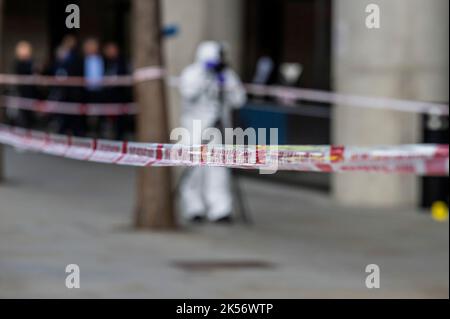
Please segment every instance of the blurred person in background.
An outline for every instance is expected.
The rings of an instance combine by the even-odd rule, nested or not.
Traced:
[[[33,57],[33,47],[29,42],[25,41],[21,41],[16,44],[15,50],[15,59],[13,69],[13,73],[19,75],[24,75],[29,76],[35,74],[35,69]],[[25,128],[30,128],[34,125],[34,121],[35,117],[32,111],[21,110],[15,114],[9,114],[9,118],[16,118],[11,121]],[[18,96],[25,98],[35,99],[37,96],[37,91],[35,86],[31,85],[21,85],[16,87],[16,91]]]
[[[69,34],[64,37],[61,43],[55,50],[55,59],[53,64],[46,73],[53,76],[59,77],[80,76],[79,65],[79,58],[77,50],[77,40],[75,36]],[[57,128],[56,131],[60,134],[68,134],[81,135],[83,130],[81,120],[79,115],[59,114],[55,116]],[[80,98],[81,92],[80,88],[63,86],[57,87],[51,87],[48,94],[48,100],[66,102],[81,102]]]
[[[121,54],[119,46],[114,42],[107,42],[103,48],[103,52],[105,67],[105,76],[123,76],[129,74],[129,69],[125,60]],[[106,87],[104,90],[104,102],[122,104],[131,102],[131,87]],[[131,120],[130,116],[125,114],[114,116],[110,116],[108,122],[112,128],[114,139],[123,139],[127,130],[129,129]]]
[[[213,127],[221,129],[223,137],[224,128],[231,126],[230,119],[230,108],[239,108],[246,102],[246,93],[238,76],[228,65],[226,58],[225,46],[220,43],[210,41],[200,44],[197,50],[196,62],[185,69],[180,78],[180,90],[183,101],[183,108],[181,121],[183,127],[190,131],[193,137],[193,124],[195,120],[201,121],[202,133],[206,128]],[[181,205],[184,216],[191,221],[202,221],[206,216],[210,221],[228,223],[232,221],[233,200],[230,185],[230,172],[227,168],[219,167],[198,167],[190,169],[180,185]],[[202,141],[190,141],[196,144]]]
[[[84,103],[98,103],[102,102],[103,92],[102,82],[105,71],[105,65],[104,60],[100,52],[100,46],[99,41],[95,38],[87,38],[83,44],[83,59],[82,65],[83,75],[86,81],[84,100]],[[101,127],[100,118],[96,117],[89,117],[95,123],[93,123],[95,135],[99,136]]]

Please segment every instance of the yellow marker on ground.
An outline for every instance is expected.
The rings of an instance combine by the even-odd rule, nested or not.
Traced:
[[[448,206],[445,202],[441,201],[436,201],[438,202],[434,202],[431,208],[431,214],[433,219],[439,222],[443,222],[448,220],[449,211]]]

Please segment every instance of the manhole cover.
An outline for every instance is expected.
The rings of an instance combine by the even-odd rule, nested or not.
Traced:
[[[265,270],[275,268],[274,264],[269,262],[252,260],[214,260],[201,260],[197,261],[176,261],[171,263],[176,267],[186,271],[190,271],[194,272],[199,271],[206,271],[229,270],[236,270],[259,269]]]

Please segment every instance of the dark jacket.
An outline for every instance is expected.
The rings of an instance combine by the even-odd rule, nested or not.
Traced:
[[[33,62],[32,60],[22,61],[16,60],[14,64],[14,73],[18,75],[32,75],[34,72]],[[37,92],[36,87],[31,85],[19,85],[16,89],[18,94],[20,97],[29,98],[36,98]]]
[[[132,88],[125,86],[120,86],[116,87],[104,87],[104,102],[115,103],[122,103],[131,102],[132,98],[131,96]],[[119,58],[117,59],[105,59],[105,76],[124,76],[129,74],[128,66],[123,58]]]

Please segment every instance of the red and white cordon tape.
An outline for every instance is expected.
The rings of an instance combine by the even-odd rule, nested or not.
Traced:
[[[0,98],[2,103],[0,107],[32,111],[44,113],[75,115],[111,116],[128,114],[131,115],[137,113],[137,108],[135,103],[82,103],[58,101],[44,100],[27,98],[12,96],[4,96]],[[89,84],[84,77],[61,77],[34,75],[26,75],[0,74],[0,84],[15,85],[57,86],[82,87]],[[137,83],[164,78],[165,72],[161,67],[147,67],[138,69],[131,76],[106,76],[100,81],[94,84],[106,87],[130,86]]]
[[[271,86],[252,84],[246,84],[245,86],[248,93],[258,96],[270,96],[289,101],[302,100],[338,105],[377,109],[388,109],[397,111],[445,116],[449,116],[449,104],[427,102],[396,99],[381,97],[372,97],[349,94],[345,94],[318,90],[285,87],[281,86]]]
[[[137,113],[137,107],[135,103],[84,103],[68,102],[34,99],[12,96],[3,96],[1,99],[3,106],[10,109],[16,109],[25,110],[43,113],[72,115],[113,116],[128,114],[131,115]]]
[[[322,146],[258,146],[214,145],[197,145],[191,146],[175,144],[140,143],[90,139],[51,134],[4,125],[0,125],[0,143],[9,145],[26,150],[36,151],[78,160],[134,166],[213,166],[248,169],[266,169],[270,171],[285,170],[319,172],[344,172],[357,171],[381,173],[398,173],[434,176],[449,176],[449,145],[411,145],[364,147]]]
[[[46,86],[67,86],[82,87],[91,84],[85,77],[69,76],[55,76],[33,75],[0,74],[0,84],[7,85],[23,85]],[[151,66],[149,67],[139,68],[132,75],[118,76],[104,76],[101,81],[96,81],[94,85],[107,87],[130,86],[140,82],[150,81],[163,78],[165,75],[165,71],[161,67]]]
[[[377,109],[386,109],[407,112],[444,116],[449,116],[449,108],[448,104],[406,100],[378,97],[371,97],[308,89],[251,84],[245,84],[247,93],[259,96],[269,96],[278,98],[284,101],[294,102],[298,100],[303,100],[338,105]],[[88,114],[103,115],[102,104],[90,105],[71,105],[61,102],[35,100],[24,103],[25,107],[20,103],[12,103],[11,99],[6,98],[6,103],[3,103],[0,107],[10,107],[41,112],[71,114]],[[15,85],[60,86],[85,86],[89,84],[84,77],[61,77],[33,75],[0,74],[0,84]],[[106,76],[101,80],[95,84],[107,87],[129,86],[142,82],[165,78],[166,73],[163,68],[154,66],[137,69],[131,76]],[[115,114],[134,114],[137,110],[129,105],[123,106],[117,105],[105,105],[104,115]],[[175,77],[170,77],[166,79],[169,86],[178,87],[179,79]],[[71,110],[64,110],[65,105]]]

